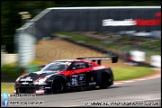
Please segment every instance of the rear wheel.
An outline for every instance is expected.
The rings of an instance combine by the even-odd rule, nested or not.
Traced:
[[[110,86],[110,78],[108,74],[106,73],[102,73],[99,80],[100,88],[105,89],[109,86]]]
[[[61,78],[56,77],[53,81],[52,86],[52,93],[58,93],[63,92],[65,88],[65,84]]]

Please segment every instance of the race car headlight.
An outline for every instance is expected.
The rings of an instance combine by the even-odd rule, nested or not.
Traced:
[[[16,80],[15,82],[17,83],[20,79],[21,78],[23,77],[21,76],[19,76]]]
[[[25,73],[23,74],[17,78],[15,82],[17,83],[20,79],[21,78],[26,75],[28,74]]]
[[[16,80],[16,84],[18,82],[21,77],[22,76],[18,77]]]

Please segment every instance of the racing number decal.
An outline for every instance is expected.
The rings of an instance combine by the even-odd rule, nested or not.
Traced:
[[[79,75],[73,75],[71,79],[71,85],[73,86],[77,86],[78,84],[78,80],[77,82],[78,76]]]
[[[72,75],[71,80],[71,85],[74,86],[82,86],[86,84],[86,81],[85,74],[79,74],[77,75]]]

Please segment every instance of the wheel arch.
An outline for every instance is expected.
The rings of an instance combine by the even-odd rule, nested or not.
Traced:
[[[57,78],[60,79],[64,84],[64,89],[66,89],[68,87],[66,86],[68,81],[66,77],[67,76],[61,75],[55,75],[51,77],[52,82],[51,83],[51,89],[52,91],[53,84],[56,78],[57,80]]]
[[[55,75],[50,78],[52,81],[52,83],[54,79],[57,78],[61,78],[66,84],[68,82],[67,77],[61,74],[57,75]]]

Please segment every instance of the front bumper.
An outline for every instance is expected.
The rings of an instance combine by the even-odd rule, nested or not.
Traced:
[[[15,87],[15,91],[13,91],[17,94],[28,94],[32,93],[37,94],[46,94],[51,92],[51,88],[50,85],[33,85],[35,84],[28,85],[16,84]]]

